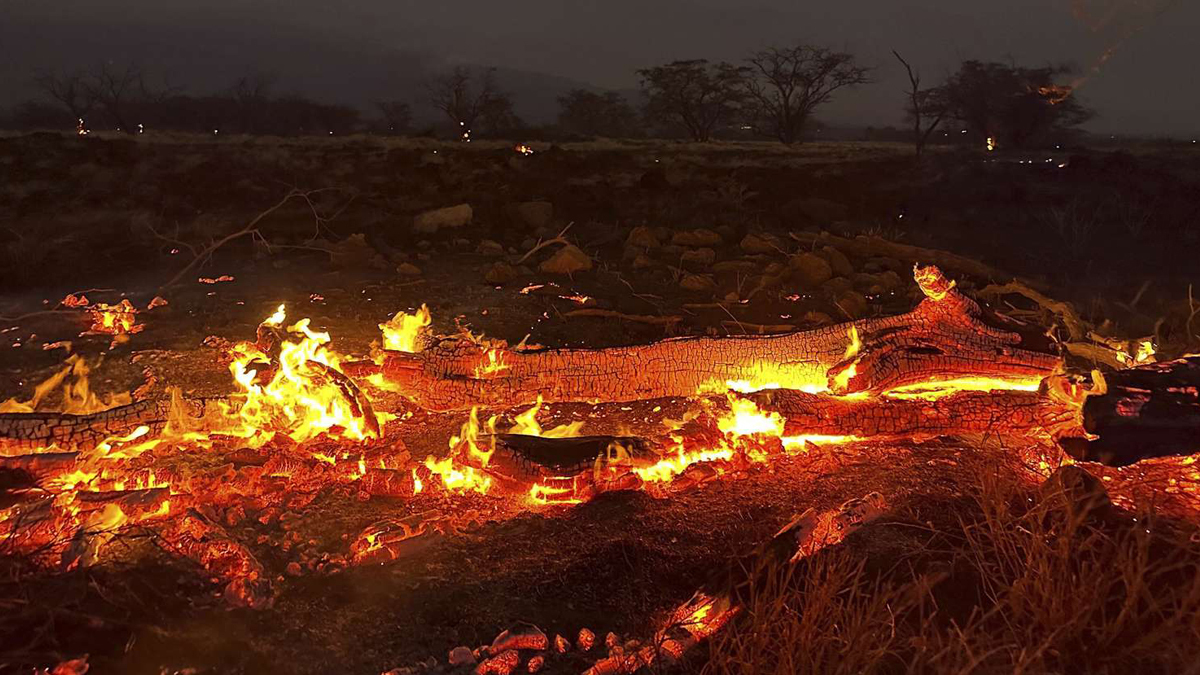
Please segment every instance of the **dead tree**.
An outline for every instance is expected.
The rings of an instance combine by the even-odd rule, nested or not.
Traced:
[[[85,120],[97,103],[97,98],[85,75],[79,72],[48,73],[35,78],[35,83],[46,95],[67,109],[72,116],[78,120]]]
[[[915,153],[919,158],[923,153],[924,148],[932,134],[940,125],[948,111],[943,90],[939,87],[921,90],[921,75],[894,49],[893,54],[905,68],[910,82],[906,112],[913,125],[913,138]]]
[[[788,48],[771,48],[755,53],[746,60],[750,65],[748,76],[743,79],[748,117],[756,127],[787,145],[800,141],[806,124],[817,107],[828,101],[836,90],[868,82],[868,69],[855,64],[853,55],[815,46],[800,45]]]
[[[449,72],[434,79],[427,86],[431,104],[447,116],[459,133],[461,140],[469,141],[473,130],[482,125],[498,128],[515,121],[510,97],[499,90],[495,82],[495,68],[487,69],[477,78],[473,78],[470,69],[458,65]]]

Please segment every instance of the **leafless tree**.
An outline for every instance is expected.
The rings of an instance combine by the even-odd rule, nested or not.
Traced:
[[[49,97],[67,109],[73,117],[84,120],[94,108],[97,102],[92,89],[89,85],[86,77],[82,72],[77,72],[48,73],[35,78],[36,85]]]
[[[409,129],[412,119],[411,108],[407,102],[391,100],[389,101],[377,101],[375,105],[383,118],[389,132],[395,134],[401,134]]]
[[[837,52],[821,47],[799,45],[791,48],[771,48],[757,52],[748,58],[750,75],[743,80],[746,97],[746,111],[752,124],[763,133],[773,136],[785,144],[800,141],[806,124],[816,108],[830,99],[836,90],[868,82],[869,68],[857,65],[851,54]]]
[[[485,70],[477,77],[473,77],[469,68],[459,66],[427,83],[431,104],[446,115],[458,130],[463,140],[469,140],[472,131],[481,125],[496,129],[515,122],[511,101],[508,95],[500,91],[495,82],[495,68]]]
[[[948,108],[944,91],[941,87],[922,89],[920,73],[914,69],[897,51],[893,50],[894,55],[906,69],[910,84],[908,95],[909,99],[906,110],[908,117],[913,122],[913,139],[916,155],[920,157],[929,138],[947,115]]]
[[[710,140],[715,130],[734,121],[742,98],[742,69],[727,63],[710,64],[707,60],[699,59],[672,62],[667,64],[637,71],[642,78],[641,85],[647,96],[646,115],[652,121],[669,126],[683,127],[693,140],[703,142]]]
[[[274,80],[272,76],[260,73],[240,77],[229,89],[230,94],[238,110],[241,120],[241,128],[243,133],[255,134],[262,122],[271,99],[271,91],[274,85]]]

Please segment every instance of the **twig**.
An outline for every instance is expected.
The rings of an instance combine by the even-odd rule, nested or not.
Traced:
[[[557,236],[551,239],[543,241],[539,240],[539,242],[519,259],[516,264],[519,265],[523,263],[536,252],[550,245],[557,244],[569,245],[569,242],[563,237],[573,224],[573,222],[567,225]]]
[[[276,204],[258,215],[244,227],[216,241],[198,253],[189,263],[167,282],[158,289],[160,293],[175,284],[199,264],[210,257],[217,249],[233,240],[246,236],[261,236],[257,226],[261,221],[282,207],[296,197],[307,198],[307,193],[293,188]]]

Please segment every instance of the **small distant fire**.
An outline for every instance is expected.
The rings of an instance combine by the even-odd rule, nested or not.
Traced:
[[[514,148],[515,152],[526,156],[531,155],[535,152],[529,145],[525,144],[517,144]]]
[[[997,143],[995,137],[988,137],[986,140],[986,151],[991,152],[995,150],[997,146]]]

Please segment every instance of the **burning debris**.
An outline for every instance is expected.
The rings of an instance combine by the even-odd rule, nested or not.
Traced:
[[[24,401],[9,400],[0,409],[0,475],[17,488],[0,514],[0,533],[14,549],[47,565],[68,569],[95,564],[123,532],[152,531],[166,551],[194,562],[218,583],[228,604],[253,608],[269,607],[275,594],[269,569],[233,527],[253,517],[269,523],[284,509],[302,508],[325,490],[410,504],[407,514],[378,520],[347,539],[343,550],[288,563],[287,574],[336,573],[348,566],[381,564],[398,559],[436,536],[454,536],[479,524],[536,509],[565,509],[608,492],[636,489],[664,498],[716,480],[735,479],[783,458],[848,451],[855,446],[969,433],[1000,434],[1047,448],[1057,443],[1078,457],[1128,463],[1153,451],[1139,446],[1130,451],[1130,430],[1170,435],[1172,419],[1197,407],[1195,359],[1153,364],[1152,347],[1129,347],[1129,368],[1086,385],[1061,373],[1060,356],[1022,347],[1018,336],[987,324],[980,308],[935,268],[916,268],[915,277],[926,298],[910,313],[778,336],[674,339],[637,347],[565,350],[507,344],[468,333],[435,337],[428,307],[385,321],[371,359],[355,358],[336,350],[332,336],[302,319],[290,323],[282,305],[259,325],[253,340],[225,345],[223,356],[237,391],[220,399],[191,399],[174,390],[167,399],[100,398],[89,389],[87,364],[77,355]],[[674,663],[740,611],[732,596],[702,592],[669,616],[652,640],[622,642],[611,635],[588,673],[627,673],[659,662]],[[596,636],[582,628],[574,644],[530,625],[503,631],[486,649],[455,648],[450,661],[481,673],[537,672],[565,655],[591,652]],[[547,428],[541,419],[548,401],[628,402],[669,397],[690,399],[684,419],[665,419],[657,432],[615,434],[592,430],[579,421]],[[802,513],[775,536],[792,562],[841,541],[851,530],[885,512],[885,499],[874,492],[835,511]],[[414,411],[380,405],[398,393],[422,409],[465,411],[465,420],[442,453],[413,457],[397,433]],[[83,307],[119,334],[139,329],[132,304],[98,305],[79,299],[64,304]],[[1181,453],[1194,451],[1190,429],[1157,449]],[[51,394],[60,390],[61,405],[48,412]],[[464,505],[488,503],[488,516]]]

